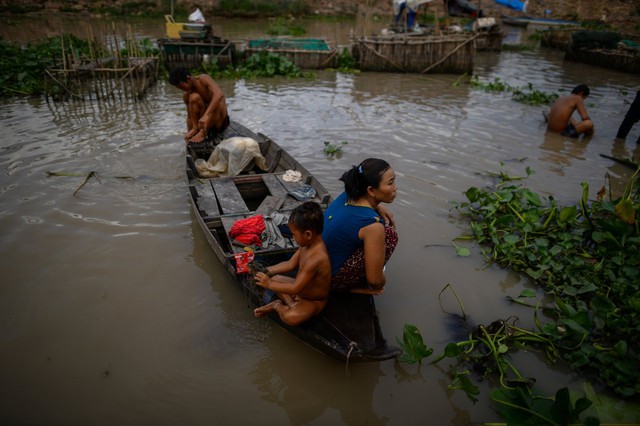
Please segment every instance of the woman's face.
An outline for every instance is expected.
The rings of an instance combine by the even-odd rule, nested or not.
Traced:
[[[396,178],[395,173],[391,167],[383,173],[383,174],[380,182],[378,188],[371,188],[374,192],[374,199],[379,202],[391,203],[395,199],[397,191],[396,182]]]

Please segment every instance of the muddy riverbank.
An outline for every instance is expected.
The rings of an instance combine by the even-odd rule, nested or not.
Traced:
[[[174,11],[185,13],[200,8],[206,16],[221,16],[238,17],[244,15],[258,17],[281,14],[302,16],[309,15],[354,17],[359,11],[382,17],[392,16],[392,1],[354,0],[300,0],[268,2],[264,0],[256,0],[231,4],[222,0],[182,0],[173,2]],[[566,0],[533,0],[528,3],[526,12],[529,16],[582,21],[596,21],[608,25],[617,30],[632,33],[640,32],[640,2],[629,0],[612,0],[605,2],[597,0],[583,0],[579,2],[570,2]],[[99,0],[95,1],[81,0],[0,0],[0,13],[9,14],[37,13],[44,12],[79,13],[96,16],[121,15],[160,16],[170,11],[166,0],[133,1],[129,0]],[[471,2],[480,7],[486,16],[515,15],[522,14],[501,6],[491,1],[475,0]],[[427,13],[444,16],[444,2],[436,1],[428,5]]]

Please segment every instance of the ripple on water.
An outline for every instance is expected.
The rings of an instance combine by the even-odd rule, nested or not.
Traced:
[[[23,221],[27,224],[40,224],[44,222],[44,220],[43,219],[39,217],[29,216],[22,216]]]

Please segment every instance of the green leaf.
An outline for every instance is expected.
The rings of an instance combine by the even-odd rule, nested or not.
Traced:
[[[466,257],[470,256],[471,253],[469,249],[465,247],[456,247],[456,254],[461,257]]]
[[[399,358],[400,362],[413,363],[418,363],[422,361],[422,359],[431,355],[434,349],[427,348],[419,331],[414,325],[406,324],[404,325],[403,340],[401,343],[398,339],[398,342],[404,353]]]
[[[453,358],[458,356],[464,352],[464,350],[459,346],[455,343],[452,342],[447,344],[444,351],[445,356]]]
[[[505,242],[512,245],[516,244],[519,240],[520,242],[520,237],[516,234],[509,234],[504,237]]]
[[[506,203],[510,202],[513,198],[513,192],[512,192],[508,190],[499,190],[501,191],[496,191],[494,194],[497,196],[498,200],[502,203]]]
[[[472,203],[474,203],[478,201],[478,196],[480,192],[479,188],[471,187],[465,193],[466,196],[468,200]]]
[[[538,207],[542,205],[540,198],[538,194],[528,189],[523,189],[522,194],[523,198],[531,205]]]
[[[633,203],[631,199],[627,198],[620,201],[615,207],[615,211],[618,218],[624,222],[631,225],[635,224],[635,211]]]
[[[519,298],[530,298],[537,297],[536,293],[533,290],[529,289],[524,289],[520,294],[518,297]]]
[[[537,280],[543,275],[544,271],[545,270],[540,269],[536,271],[530,268],[526,268],[526,273],[534,279]]]
[[[577,215],[577,210],[576,206],[569,206],[571,207],[566,207],[562,208],[558,217],[558,221],[561,223],[566,223],[575,219]]]

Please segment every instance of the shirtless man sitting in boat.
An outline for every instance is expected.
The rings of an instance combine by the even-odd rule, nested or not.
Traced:
[[[570,95],[558,98],[551,108],[547,116],[547,129],[553,132],[560,133],[564,136],[574,137],[578,137],[583,134],[588,135],[592,134],[594,130],[594,126],[586,111],[584,104],[584,100],[588,97],[590,90],[587,85],[582,84],[575,87],[572,91]],[[580,123],[572,117],[573,113],[577,110],[582,120]]]
[[[308,200],[294,209],[291,213],[288,225],[299,248],[289,260],[266,268],[268,273],[258,272],[254,278],[257,285],[275,291],[279,299],[257,308],[253,311],[256,317],[262,317],[275,310],[283,322],[291,326],[296,326],[321,312],[326,305],[330,291],[331,271],[329,256],[322,239],[323,223],[323,213],[319,204]],[[298,270],[295,278],[278,274],[294,271]]]
[[[194,77],[185,68],[177,68],[170,73],[169,83],[184,91],[183,99],[187,107],[187,132],[184,138],[186,143],[199,143],[205,141],[207,137],[212,138],[217,134],[222,132],[229,126],[229,118],[224,94],[210,76],[203,74]]]

